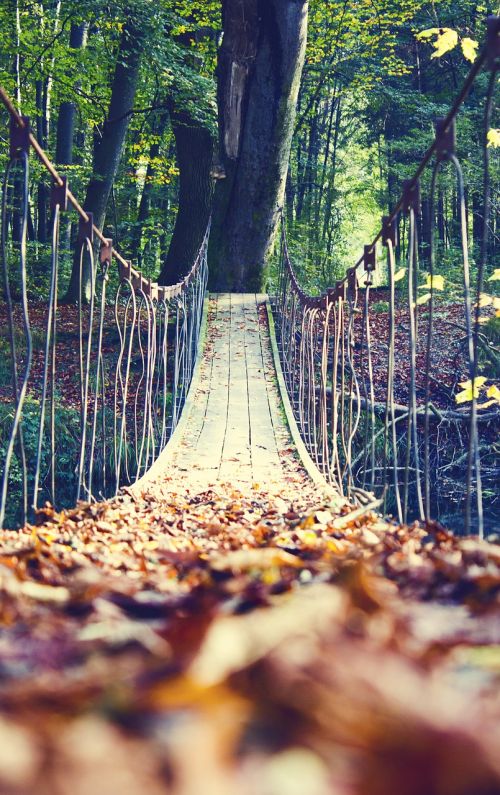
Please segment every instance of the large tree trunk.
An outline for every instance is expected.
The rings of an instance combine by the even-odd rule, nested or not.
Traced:
[[[227,178],[217,183],[211,241],[209,255],[212,288],[222,290],[261,290],[265,263],[273,242],[280,208],[283,203],[298,93],[306,48],[308,6],[306,0],[223,0],[224,37],[219,53],[218,80],[219,120],[222,164]]]
[[[172,129],[176,143],[177,163],[179,170],[179,190],[178,209],[174,229],[167,254],[158,279],[160,285],[176,284],[190,270],[202,243],[210,216],[212,204],[214,182],[212,175],[214,141],[210,130],[200,122],[192,118],[188,111],[176,108],[175,97],[168,101]]]
[[[94,140],[93,175],[88,185],[83,207],[87,211],[93,213],[94,223],[99,229],[103,227],[111,189],[118,170],[137,87],[144,36],[140,21],[129,17],[123,29],[113,80],[110,103],[107,119],[97,133]],[[79,297],[79,246],[75,254],[70,282],[65,301],[77,301]],[[89,268],[85,266],[81,288],[82,297],[87,301],[90,297],[91,284]]]

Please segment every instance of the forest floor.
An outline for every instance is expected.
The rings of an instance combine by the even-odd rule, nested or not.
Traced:
[[[434,311],[432,353],[430,371],[430,400],[437,409],[467,410],[467,406],[456,406],[455,395],[460,391],[459,382],[468,379],[466,337],[463,302],[449,300],[439,302]],[[79,338],[79,315],[77,306],[63,304],[58,306],[56,367],[60,396],[66,406],[79,407],[80,396],[78,355],[75,355]],[[372,289],[370,296],[370,322],[374,396],[376,401],[384,402],[386,398],[389,323],[388,304],[382,299],[387,297],[385,289]],[[409,363],[409,340],[408,311],[403,298],[396,301],[395,318],[394,395],[396,403],[404,404],[408,402]],[[43,375],[47,317],[47,303],[32,301],[30,305],[30,322],[33,340],[33,355],[29,391],[38,394]],[[416,345],[416,388],[418,405],[425,403],[425,383],[428,321],[428,305],[417,307],[419,329]],[[108,306],[105,313],[103,352],[113,363],[116,357],[117,333],[113,306]],[[357,343],[355,347],[355,361],[359,368],[358,377],[367,376],[366,354],[361,360],[360,342],[363,338],[362,319],[360,314],[356,319],[354,332]],[[16,343],[22,363],[24,346],[22,306],[16,302],[13,313]],[[0,350],[7,363],[9,352],[7,317],[3,306],[0,315]],[[3,379],[0,367],[0,401],[11,400],[10,368]],[[498,346],[483,335],[484,349],[488,350],[498,368]],[[494,310],[489,305],[480,312],[484,321],[495,316]],[[88,328],[87,311],[82,314],[84,339]],[[499,382],[497,369],[488,383]],[[97,335],[98,311],[93,324]],[[358,304],[362,307],[362,295]]]
[[[113,500],[58,513],[48,506],[38,514],[38,523],[18,531],[0,530],[0,789],[1,795],[157,795],[442,795],[498,795],[500,787],[500,545],[451,535],[436,523],[406,527],[383,521],[370,505],[358,509],[312,485],[296,459],[286,434],[276,431],[283,477],[275,483],[216,479],[203,487],[178,468],[165,471],[155,482],[127,490]],[[222,338],[210,330],[206,350],[215,357]]]

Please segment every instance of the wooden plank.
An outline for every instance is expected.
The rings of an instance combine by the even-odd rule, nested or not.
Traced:
[[[279,396],[276,388],[270,343],[266,329],[259,323],[258,306],[263,297],[250,294],[220,294],[210,297],[216,308],[210,312],[207,349],[191,414],[185,428],[184,436],[172,461],[172,476],[177,471],[185,480],[190,490],[203,489],[221,482],[230,483],[237,488],[239,484],[284,484],[285,477],[279,451],[287,434],[279,408]]]

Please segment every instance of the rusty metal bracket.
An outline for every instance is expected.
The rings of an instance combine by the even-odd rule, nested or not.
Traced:
[[[373,272],[376,268],[376,251],[375,246],[365,245],[364,248],[364,256],[363,258],[365,271],[369,273]]]
[[[356,268],[351,268],[347,270],[347,296],[348,300],[355,300],[357,293],[358,286]]]
[[[341,300],[345,300],[346,296],[346,284],[345,280],[338,280],[334,288],[330,288],[328,291],[328,295],[330,299],[334,302]]]
[[[100,252],[100,262],[102,265],[106,263],[109,265],[111,264],[113,252],[112,239],[107,239],[101,243]]]
[[[92,244],[94,236],[93,223],[93,213],[87,212],[88,221],[81,217],[79,218],[78,241],[79,243],[83,243],[87,239]]]
[[[24,127],[20,127],[13,116],[10,117],[9,139],[10,145],[10,158],[18,158],[24,153],[29,156],[30,144],[30,119],[26,116],[21,117],[24,123]]]
[[[125,266],[122,262],[119,262],[119,271],[120,279],[126,279],[131,282],[132,276],[132,265],[131,261],[127,261]]]
[[[447,127],[445,127],[446,117],[438,117],[435,122],[436,148],[436,155],[439,160],[443,160],[448,159],[451,155],[455,154],[456,146],[456,130],[455,119],[452,120]]]
[[[113,252],[112,241],[111,239],[106,239],[105,242],[101,242],[100,253],[101,276],[104,281],[109,281],[109,269],[111,265]]]
[[[383,216],[382,221],[382,241],[385,246],[387,246],[388,242],[392,243],[393,248],[395,248],[397,244],[398,229],[397,220],[395,217],[391,219],[391,216]]]
[[[500,67],[500,16],[492,16],[487,17],[487,36],[486,41],[487,63],[488,68],[493,70]]]
[[[50,201],[52,211],[59,205],[60,212],[66,212],[68,205],[68,190],[67,177],[62,175],[62,186],[54,182],[51,189],[51,197]]]
[[[419,181],[415,182],[412,180],[404,180],[403,185],[402,208],[405,213],[409,213],[412,209],[415,214],[420,214],[420,185]]]
[[[146,278],[140,275],[140,286],[143,293],[152,301],[157,300],[158,297],[157,284],[152,282],[151,278],[146,279]]]
[[[152,282],[150,278],[146,280],[146,278],[141,276],[141,288],[144,294],[152,300],[153,296],[152,286]]]
[[[148,283],[148,293],[151,300],[152,301],[158,301],[158,285],[149,278]]]

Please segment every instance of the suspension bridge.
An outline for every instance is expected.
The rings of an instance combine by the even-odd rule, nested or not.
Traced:
[[[3,183],[1,218],[1,256],[4,282],[2,320],[7,330],[9,364],[2,383],[3,425],[10,424],[3,447],[0,522],[20,526],[48,501],[58,508],[108,499],[124,488],[145,488],[171,471],[192,490],[220,482],[238,484],[273,483],[286,494],[288,476],[282,450],[291,444],[276,387],[280,384],[290,426],[312,479],[351,503],[372,504],[399,523],[436,518],[436,469],[463,467],[463,531],[484,533],[483,491],[498,477],[499,460],[487,450],[498,426],[499,405],[493,376],[483,369],[484,352],[495,353],[481,331],[495,304],[484,297],[492,235],[497,233],[497,214],[492,203],[488,133],[493,121],[500,49],[499,19],[489,18],[487,41],[448,115],[437,120],[434,140],[411,179],[405,180],[400,200],[346,276],[321,296],[308,296],[300,286],[300,270],[290,257],[284,214],[281,218],[279,257],[268,296],[207,294],[207,231],[191,270],[179,284],[163,287],[144,277],[97,228],[32,134],[28,118],[20,116],[3,89],[0,97],[10,116],[10,157]],[[457,153],[462,151],[460,116],[469,94],[484,77],[483,196],[483,232],[481,250],[475,262],[470,260],[466,177]],[[440,287],[434,228],[437,189],[450,190],[458,211],[457,238],[461,255],[462,289],[453,302],[456,339],[444,360],[439,338],[448,319],[438,299]],[[29,172],[32,153],[51,176],[53,218],[50,274],[46,296],[34,296],[28,279]],[[90,301],[71,308],[60,304],[60,227],[71,210],[77,213],[80,281],[90,273]],[[455,447],[449,461],[438,443],[443,437],[460,439],[459,463]],[[422,195],[431,220],[429,241],[420,239]],[[71,423],[72,450],[61,449],[60,430]],[[21,217],[21,240],[14,242],[11,229],[15,212]],[[386,301],[382,315],[374,305],[381,294]],[[454,401],[460,383],[467,399]],[[445,172],[453,177],[440,187]]]

